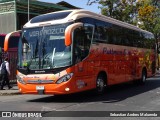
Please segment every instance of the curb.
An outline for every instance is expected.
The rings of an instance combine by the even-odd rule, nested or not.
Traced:
[[[15,95],[20,95],[22,93],[18,92],[13,92],[15,93],[0,93],[0,96],[4,96]]]

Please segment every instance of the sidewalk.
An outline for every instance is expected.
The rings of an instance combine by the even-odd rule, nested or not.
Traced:
[[[0,96],[5,95],[17,95],[21,93],[19,92],[17,84],[12,85],[12,88],[10,89],[9,90],[7,86],[4,86],[4,89],[6,90],[0,90]]]

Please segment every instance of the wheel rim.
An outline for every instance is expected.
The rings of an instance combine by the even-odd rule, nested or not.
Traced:
[[[102,78],[98,78],[97,81],[97,91],[99,92],[103,92],[104,88],[104,80]]]
[[[142,81],[145,82],[146,78],[146,76],[144,72],[143,74]]]

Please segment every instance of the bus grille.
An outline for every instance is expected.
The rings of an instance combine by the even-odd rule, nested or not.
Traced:
[[[33,83],[37,84],[36,83],[40,84],[47,83],[54,83],[54,81],[52,80],[28,80],[27,83],[31,83],[35,84]]]

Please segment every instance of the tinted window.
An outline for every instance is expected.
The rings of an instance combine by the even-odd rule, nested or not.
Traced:
[[[4,42],[5,36],[0,36],[0,47],[3,48],[4,46]]]
[[[150,48],[148,49],[153,48],[154,48],[155,42],[154,36],[150,34],[142,33],[143,37],[143,43],[145,48]]]
[[[62,12],[58,13],[55,13],[43,15],[35,17],[31,20],[31,23],[43,22],[48,21],[55,20],[62,19],[68,16],[71,12]]]
[[[94,19],[92,18],[82,18],[75,21],[77,22],[88,23],[94,25]]]
[[[11,37],[9,41],[9,48],[17,48],[18,47],[19,37],[17,36],[13,36],[15,37]]]
[[[138,31],[127,28],[110,23],[94,19],[95,18],[82,18],[76,21],[79,22],[87,23],[91,24],[95,26],[93,42],[91,43],[105,43],[119,45],[135,47],[144,48],[153,48],[155,41],[154,36],[151,34],[146,33],[142,33]]]

